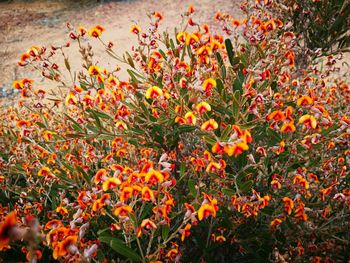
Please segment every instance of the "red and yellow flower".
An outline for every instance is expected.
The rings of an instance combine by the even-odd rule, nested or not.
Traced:
[[[218,123],[213,119],[209,119],[208,121],[204,122],[201,126],[201,130],[210,131],[216,130],[218,127]]]
[[[163,95],[163,91],[158,87],[157,86],[153,86],[149,88],[148,88],[146,92],[146,95],[145,95],[147,99],[154,99]]]
[[[102,26],[98,25],[95,26],[89,30],[89,34],[91,37],[95,37],[96,38],[100,37],[105,30]]]

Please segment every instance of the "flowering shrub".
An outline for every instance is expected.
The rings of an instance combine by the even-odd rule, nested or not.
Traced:
[[[292,24],[293,31],[298,34],[301,34],[303,41],[300,41],[300,45],[307,48],[302,48],[304,52],[310,49],[314,51],[318,50],[316,56],[323,54],[329,54],[336,53],[340,51],[349,51],[350,39],[348,32],[350,28],[350,2],[343,0],[336,0],[324,1],[320,0],[306,1],[298,0],[292,1],[278,0],[277,2],[280,6],[281,15],[286,17]]]
[[[3,140],[1,147],[1,200],[0,251],[5,260],[14,256],[23,261],[100,262],[118,258],[136,262],[220,261],[333,262],[349,260],[349,241],[350,189],[348,172],[350,149],[349,86],[341,79],[331,77],[336,57],[328,57],[326,69],[309,68],[302,74],[295,70],[295,53],[298,47],[293,32],[286,31],[283,21],[274,18],[270,11],[271,1],[247,2],[241,9],[251,10],[243,21],[234,20],[229,14],[216,13],[215,18],[223,30],[223,34],[212,33],[209,26],[196,23],[195,9],[191,6],[183,16],[186,26],[176,30],[174,36],[157,30],[163,18],[159,12],[152,13],[149,29],[134,24],[130,30],[138,40],[138,45],[121,57],[114,51],[113,44],[103,40],[104,27],[98,25],[88,30],[69,26],[72,45],[78,45],[83,65],[81,69],[72,69],[65,51],[71,44],[47,48],[36,46],[21,56],[19,66],[33,66],[45,77],[57,83],[57,89],[50,91],[39,89],[30,79],[16,80],[13,85],[22,95],[16,107],[3,110],[0,130]],[[101,42],[107,53],[121,63],[128,63],[130,79],[126,82],[118,78],[119,67],[108,69],[97,63],[90,45],[82,40],[86,38]],[[51,58],[59,54],[63,56],[64,64],[59,66]]]

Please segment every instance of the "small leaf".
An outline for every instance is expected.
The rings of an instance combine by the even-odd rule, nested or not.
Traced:
[[[222,193],[223,193],[229,196],[232,196],[236,194],[236,191],[232,189],[224,188],[226,189],[222,189]]]
[[[221,71],[222,79],[225,80],[226,78],[226,68],[223,60],[219,52],[217,52],[216,55],[219,66]]]
[[[233,67],[234,64],[234,54],[233,47],[232,43],[230,39],[226,39],[225,41],[225,45],[228,55],[230,63]]]
[[[139,255],[130,248],[127,246],[119,239],[108,236],[100,236],[99,239],[102,242],[107,244],[115,251],[121,255],[122,255],[128,259],[132,260],[134,262],[142,262],[142,261]]]
[[[66,67],[69,72],[71,70],[69,62],[67,58],[65,58],[64,61]]]
[[[244,75],[240,70],[237,75],[237,77],[234,82],[233,85],[233,91],[239,91],[241,95],[242,93],[243,95],[243,89]]]
[[[224,85],[222,81],[220,81],[222,80],[218,78],[217,80],[216,78],[216,82],[217,86],[216,85],[219,94],[221,95],[222,93],[223,88],[224,90]]]
[[[188,182],[188,187],[190,191],[191,194],[195,197],[197,193],[195,186],[195,184],[193,180],[191,179],[189,179]]]
[[[183,133],[190,132],[194,131],[196,128],[195,126],[187,125],[182,125],[177,128],[177,129],[179,133]]]
[[[169,229],[170,231],[169,225],[166,224],[162,226],[162,238],[163,240],[167,240],[169,233]]]
[[[249,181],[248,181],[244,183],[239,185],[239,188],[241,192],[245,193],[251,190],[253,183],[253,181],[251,180]]]

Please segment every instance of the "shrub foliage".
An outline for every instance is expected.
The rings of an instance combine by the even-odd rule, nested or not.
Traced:
[[[270,1],[253,1],[241,6],[248,16],[240,22],[227,14],[217,13],[215,17],[223,32],[213,32],[207,24],[198,24],[192,5],[183,15],[183,26],[172,33],[158,31],[163,16],[159,12],[152,13],[149,27],[134,25],[131,29],[139,44],[121,56],[115,50],[112,43],[104,40],[102,25],[87,30],[69,25],[71,44],[49,48],[35,46],[21,56],[19,66],[35,68],[45,77],[57,83],[57,88],[49,91],[40,88],[30,79],[16,80],[13,85],[21,94],[17,107],[2,109],[0,167],[1,198],[0,255],[6,260],[81,262],[101,262],[114,259],[136,262],[232,262],[270,261],[279,262],[341,262],[349,259],[350,186],[349,181],[350,142],[349,87],[340,77],[333,77],[335,57],[327,57],[326,68],[308,67],[303,74],[295,70],[295,55],[299,48],[298,40],[281,19],[274,18],[274,4]],[[106,68],[95,56],[87,40],[100,42],[117,63],[128,65],[129,80],[125,81],[118,78],[120,68]],[[66,50],[77,47],[81,55],[82,68],[72,69]],[[63,58],[62,65],[57,63],[56,55]]]

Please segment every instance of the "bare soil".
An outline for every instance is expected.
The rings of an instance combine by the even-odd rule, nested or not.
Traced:
[[[162,12],[164,19],[161,27],[171,29],[179,25],[181,21],[181,15],[191,3],[198,11],[198,22],[212,22],[216,11],[226,11],[239,19],[241,15],[239,8],[239,0],[151,0],[106,1],[86,0],[74,1],[62,0],[46,1],[42,0],[28,1],[14,0],[10,1],[0,2],[0,59],[0,86],[10,85],[15,78],[29,77],[45,87],[50,86],[39,77],[37,72],[33,73],[27,68],[19,68],[16,64],[21,54],[34,45],[41,45],[49,47],[53,45],[61,45],[69,41],[68,32],[65,25],[69,22],[76,27],[83,26],[89,28],[97,24],[104,26],[107,30],[103,35],[103,39],[114,43],[119,54],[131,49],[136,39],[129,31],[131,25],[137,23],[142,26],[147,24],[149,20],[147,14],[156,11]],[[97,40],[92,40],[96,56],[100,61],[101,66],[116,67],[116,62],[105,56],[101,46]],[[74,67],[79,70],[80,62],[77,58],[76,47],[72,46],[67,53]]]

